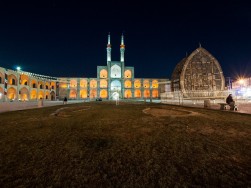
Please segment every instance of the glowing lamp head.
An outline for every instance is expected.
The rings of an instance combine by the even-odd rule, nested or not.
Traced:
[[[17,66],[16,70],[19,71],[21,70],[21,67],[19,66]]]
[[[244,83],[244,79],[239,79],[239,83],[242,84]]]

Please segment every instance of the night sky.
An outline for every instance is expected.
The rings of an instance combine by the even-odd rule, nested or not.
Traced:
[[[119,60],[119,49],[121,33],[124,32],[126,49],[125,54],[125,66],[134,66],[136,78],[170,78],[175,66],[181,59],[201,45],[216,57],[222,66],[224,76],[235,78],[242,75],[251,76],[251,6],[238,0],[206,1],[171,1],[121,1],[117,0],[107,1],[92,0],[79,2],[58,0],[44,1],[18,2],[0,0],[0,66],[11,69],[18,65],[25,71],[52,76],[71,77],[97,77],[97,65],[106,66],[106,54],[107,34],[111,32],[112,54],[112,60]]]

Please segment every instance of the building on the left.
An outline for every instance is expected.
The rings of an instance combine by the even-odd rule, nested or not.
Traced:
[[[0,67],[0,101],[12,101],[19,100],[23,101],[43,99],[48,100],[55,100],[56,98],[56,93],[57,91],[56,86],[58,82],[58,78],[47,76],[31,73],[19,70],[20,71],[16,71]]]

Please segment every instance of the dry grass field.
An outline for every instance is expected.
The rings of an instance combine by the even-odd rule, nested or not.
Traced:
[[[87,103],[52,107],[5,113],[0,114],[0,187],[7,187],[251,187],[251,115],[215,110],[209,110],[159,104],[129,103],[122,102],[117,106],[111,102],[92,102]]]

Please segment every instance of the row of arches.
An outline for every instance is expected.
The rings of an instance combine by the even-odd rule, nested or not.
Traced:
[[[127,88],[132,88],[133,85],[135,89],[136,88],[142,88],[140,87],[148,88],[152,87],[153,88],[158,88],[158,82],[157,80],[153,80],[151,84],[150,80],[144,80],[142,83],[141,80],[138,79],[134,81],[128,80],[127,79],[124,83],[124,87]],[[71,80],[69,85],[69,87],[67,83],[60,83],[60,87],[63,88],[76,88],[77,86],[77,80]],[[108,83],[106,79],[102,79],[101,78],[99,87],[102,88],[106,88],[108,87]],[[97,88],[98,84],[98,81],[93,79],[93,80],[90,81],[90,88]],[[83,88],[87,88],[88,84],[87,80],[81,80],[80,83],[80,87]]]
[[[117,65],[113,65],[115,66],[111,67],[111,77],[121,77],[121,74],[117,75],[114,74],[114,69],[118,69],[117,73],[118,72],[121,72],[121,68]],[[108,78],[108,73],[106,69],[102,69],[100,72],[100,78]],[[130,70],[125,70],[124,73],[124,78],[132,78],[132,71]]]
[[[51,89],[55,89],[56,87],[56,83],[54,82],[48,82],[41,81],[31,78],[28,77],[30,76],[23,74],[21,74],[19,78],[19,84],[18,81],[18,77],[13,74],[9,74],[7,78],[8,82],[8,85],[12,85],[16,86],[20,84],[20,85],[24,85],[29,86],[32,88],[47,89],[47,90]],[[5,80],[4,74],[0,72],[0,84],[4,84],[4,80]]]
[[[124,93],[124,98],[134,98],[132,97],[139,98],[150,98],[150,97],[154,98],[158,98],[159,96],[158,89],[152,90],[152,96],[150,89],[146,89],[142,92],[140,89],[136,89],[134,92],[134,96],[133,97],[133,92],[130,90],[125,90]],[[98,97],[98,93],[97,89],[91,89],[88,96],[88,90],[83,90],[80,90],[80,98],[83,99],[87,98],[88,97],[92,99],[92,98],[96,98]],[[78,97],[78,93],[76,89],[71,89],[68,97],[67,90],[61,91],[60,94],[61,97],[67,97],[70,99],[77,99]],[[99,97],[104,98],[108,98],[108,91],[105,89],[101,89],[99,92]]]
[[[17,90],[15,88],[11,87],[7,90],[7,98],[10,100],[23,100],[21,101],[32,100],[42,99],[51,100],[55,100],[55,93],[53,90],[52,92],[48,91],[37,91],[36,89],[32,89],[30,92],[27,88],[24,87],[17,92]],[[3,88],[0,88],[0,94],[2,99],[2,95],[3,97],[4,92]]]

